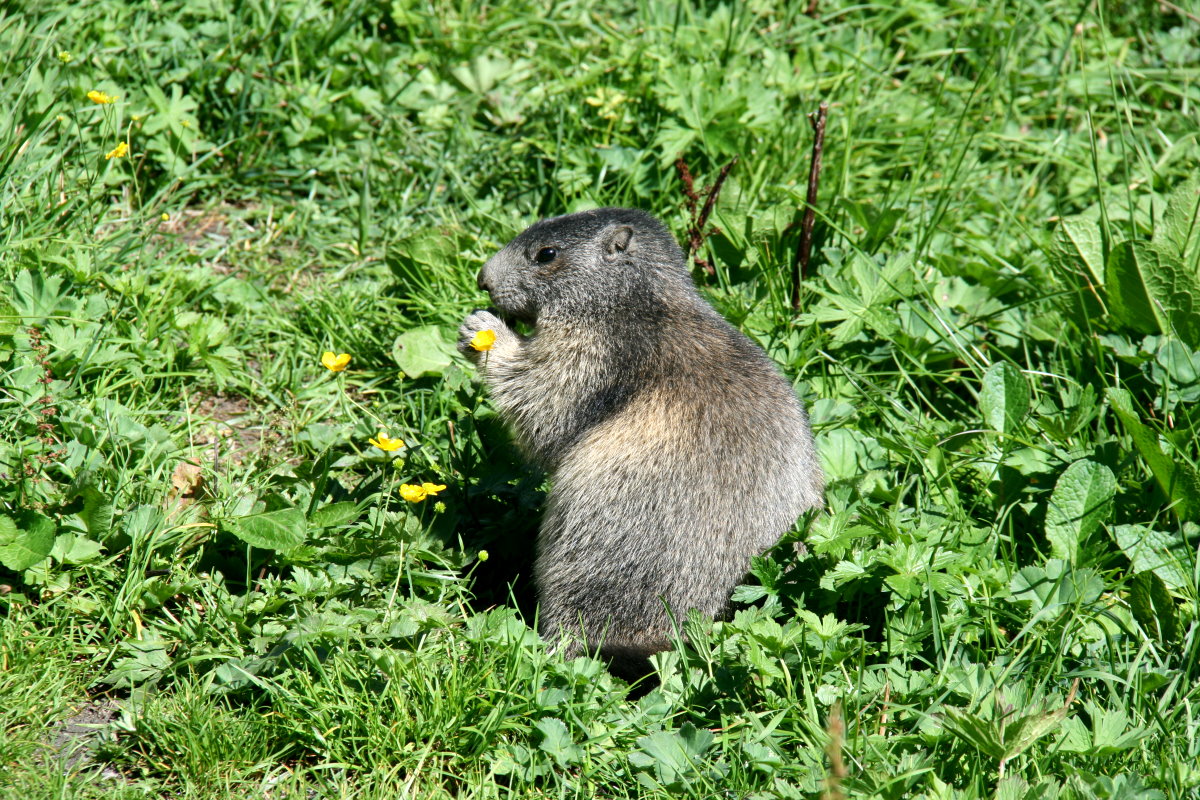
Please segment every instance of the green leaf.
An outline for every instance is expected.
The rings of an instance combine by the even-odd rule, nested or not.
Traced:
[[[10,336],[16,332],[20,319],[16,308],[6,297],[0,297],[0,336]]]
[[[1186,461],[1171,458],[1162,452],[1155,434],[1141,422],[1140,416],[1134,409],[1131,396],[1127,390],[1112,388],[1106,390],[1106,396],[1112,408],[1133,440],[1135,447],[1146,462],[1162,490],[1173,503],[1174,512],[1179,520],[1200,520],[1200,476]]]
[[[1074,563],[1077,559],[1079,547],[1107,517],[1117,488],[1116,480],[1109,467],[1087,460],[1080,460],[1070,465],[1059,479],[1050,498],[1045,521],[1046,533],[1054,555]]]
[[[1173,191],[1168,199],[1166,210],[1156,226],[1153,237],[1153,243],[1175,255],[1195,273],[1197,265],[1194,260],[1200,253],[1200,178],[1192,178],[1179,186]]]
[[[1030,404],[1030,394],[1027,382],[1020,370],[1006,362],[996,362],[990,366],[983,378],[979,401],[985,422],[994,430],[1006,433],[1010,433],[1018,429],[1028,412]]]
[[[1168,588],[1178,591],[1191,586],[1193,547],[1189,545],[1183,532],[1158,531],[1139,525],[1120,525],[1110,528],[1113,538],[1130,561],[1134,573],[1151,572],[1159,577]]]
[[[427,375],[441,375],[456,356],[454,345],[447,339],[445,329],[440,326],[423,326],[408,331],[397,337],[392,349],[392,356],[407,378],[415,378]]]
[[[1115,247],[1109,257],[1106,292],[1110,310],[1120,322],[1142,333],[1160,333],[1177,337],[1191,348],[1200,347],[1200,280],[1193,271],[1186,269],[1178,256],[1163,247],[1150,242],[1128,240]]]
[[[154,631],[149,629],[143,632],[142,639],[129,639],[119,645],[119,650],[126,655],[116,661],[115,668],[101,680],[117,688],[128,688],[159,679],[172,664],[172,660],[168,654],[168,643]]]
[[[1142,572],[1135,575],[1131,581],[1129,595],[1130,608],[1134,617],[1143,628],[1155,636],[1161,643],[1168,644],[1177,640],[1179,632],[1178,618],[1175,603],[1161,578],[1152,572]]]
[[[359,516],[358,505],[352,502],[344,501],[323,506],[315,510],[309,517],[309,525],[315,528],[327,528],[340,526],[353,521]]]
[[[1159,331],[1158,319],[1147,294],[1137,260],[1136,242],[1128,241],[1118,244],[1110,253],[1106,267],[1106,300],[1110,312],[1122,325],[1144,334],[1151,334]]]
[[[287,551],[303,543],[306,537],[306,522],[303,512],[296,508],[286,508],[278,510],[245,516],[227,521],[224,527],[240,539],[254,547],[279,551]]]
[[[1085,268],[1094,286],[1103,286],[1105,282],[1105,274],[1102,238],[1098,227],[1094,221],[1081,217],[1065,217],[1060,220],[1055,235],[1055,249],[1060,257]]]
[[[682,725],[677,733],[662,731],[637,739],[640,752],[630,753],[630,761],[637,767],[648,768],[652,767],[659,781],[668,787],[680,785],[689,777],[696,773],[699,760],[713,742],[713,734],[706,729],[698,729],[690,722]]]
[[[50,518],[32,511],[26,511],[19,514],[16,521],[6,516],[0,516],[0,564],[12,571],[23,571],[43,561],[51,552],[54,546],[56,525]]]
[[[542,734],[542,740],[539,745],[540,749],[546,753],[560,766],[565,767],[578,761],[581,753],[580,748],[574,743],[566,726],[559,718],[544,718],[535,723],[535,729]]]
[[[73,565],[87,562],[96,559],[103,549],[103,545],[91,539],[73,534],[60,534],[56,538],[50,555],[60,562]]]
[[[113,524],[114,508],[111,498],[92,486],[86,486],[81,493],[83,497],[83,509],[78,515],[83,522],[88,533],[94,536],[104,537],[111,529]]]

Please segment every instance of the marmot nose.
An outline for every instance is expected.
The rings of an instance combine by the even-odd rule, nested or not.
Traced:
[[[491,288],[484,276],[484,272],[482,269],[477,276],[477,284],[479,288],[486,291],[491,292]]]

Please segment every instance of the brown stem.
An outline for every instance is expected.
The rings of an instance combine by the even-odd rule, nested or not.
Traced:
[[[685,198],[685,205],[689,213],[690,223],[688,230],[688,258],[710,275],[715,273],[713,266],[703,259],[695,256],[702,247],[705,239],[718,229],[707,229],[708,220],[717,200],[724,182],[738,161],[736,156],[727,164],[722,167],[714,184],[704,188],[705,201],[702,207],[698,208],[701,193],[696,191],[693,177],[681,154],[675,163],[683,187]]]
[[[807,276],[812,244],[812,233],[814,221],[828,106],[828,102],[821,102],[816,113],[808,115],[814,134],[806,200],[806,206],[802,220],[801,234],[792,268],[792,304],[794,312],[800,310],[800,281]]]
[[[845,739],[845,725],[840,701],[836,701],[831,709],[826,728],[826,732],[829,738],[826,748],[826,754],[829,760],[829,766],[825,782],[825,789],[822,795],[822,800],[844,800],[845,795],[842,789],[842,781],[849,775],[845,764],[842,751]]]

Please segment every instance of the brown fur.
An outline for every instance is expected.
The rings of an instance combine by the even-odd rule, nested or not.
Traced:
[[[479,276],[502,316],[533,323],[535,334],[522,338],[492,311],[474,311],[460,328],[460,349],[478,361],[494,402],[528,457],[551,472],[552,488],[538,540],[535,570],[542,635],[566,643],[566,654],[598,648],[609,659],[626,665],[670,646],[672,615],[679,619],[691,608],[715,618],[726,613],[730,592],[746,574],[750,558],[771,547],[803,511],[822,505],[823,482],[806,416],[791,387],[759,347],[721,318],[696,292],[678,245],[657,219],[630,209],[603,209],[539,221],[487,262]],[[497,343],[483,358],[467,344],[477,331],[494,329]]]

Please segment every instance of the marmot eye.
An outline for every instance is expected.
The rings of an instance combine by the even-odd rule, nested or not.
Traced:
[[[558,253],[555,247],[547,247],[539,250],[535,257],[535,261],[540,264],[548,263],[557,258]]]

